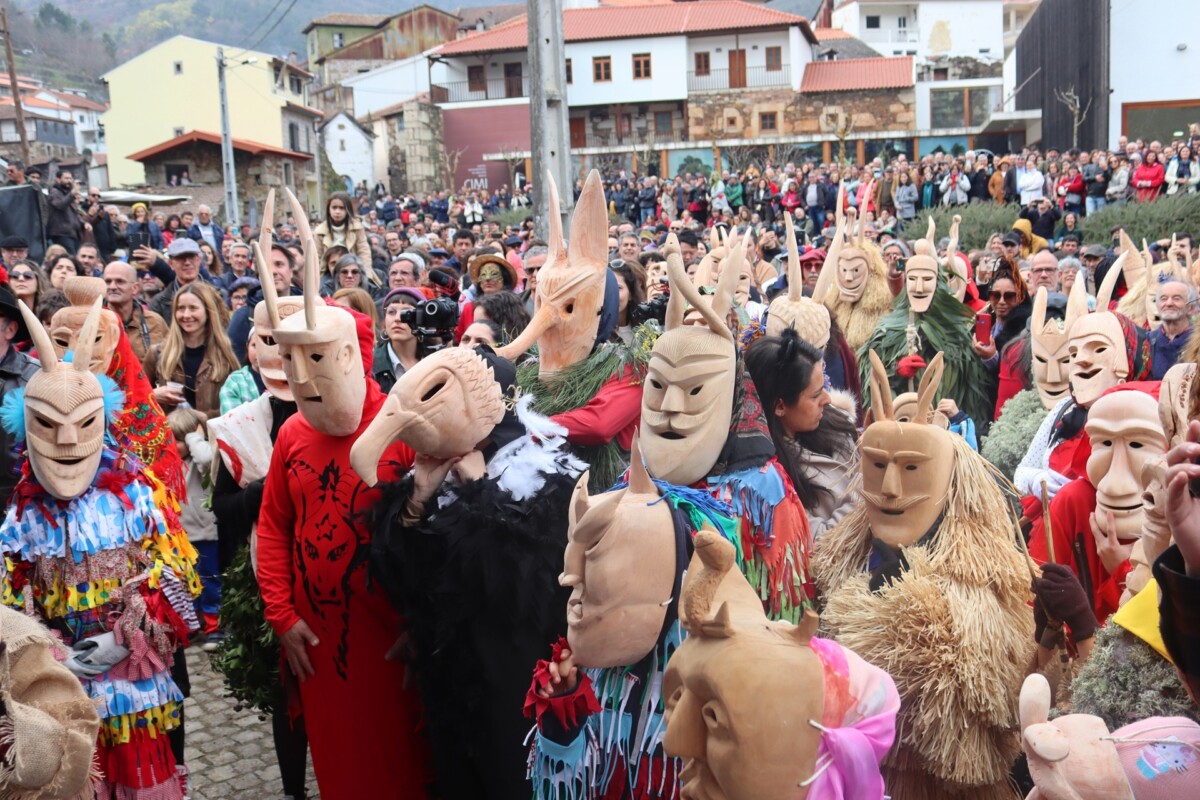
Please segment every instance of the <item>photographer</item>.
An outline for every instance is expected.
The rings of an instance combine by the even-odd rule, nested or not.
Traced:
[[[385,297],[383,305],[384,316],[383,331],[386,339],[376,347],[373,356],[372,375],[385,393],[391,390],[396,380],[428,354],[453,343],[454,328],[458,321],[456,304],[445,297],[429,301],[418,288],[402,287],[393,290]]]

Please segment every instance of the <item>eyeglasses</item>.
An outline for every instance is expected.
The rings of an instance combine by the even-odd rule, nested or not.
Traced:
[[[992,291],[989,295],[990,301],[994,303],[1002,300],[1007,303],[1015,303],[1017,298],[1017,293],[1014,291],[1007,291],[1002,293],[997,291]]]
[[[1009,242],[1005,242],[1001,244],[1005,248],[1014,248],[1018,246],[1016,243]]]
[[[354,269],[345,269],[341,271],[342,275],[356,276],[361,274],[360,270]]]
[[[31,272],[10,272],[9,274],[10,280],[22,280],[33,279],[35,278],[35,274]]]

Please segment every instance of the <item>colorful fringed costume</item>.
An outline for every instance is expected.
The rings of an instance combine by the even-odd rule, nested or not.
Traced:
[[[4,554],[3,603],[41,618],[70,645],[110,631],[131,655],[108,671],[83,681],[84,688],[100,708],[99,760],[107,785],[102,797],[181,798],[175,760],[166,733],[179,725],[183,696],[170,673],[176,649],[198,625],[192,601],[201,588],[193,567],[196,555],[175,520],[165,519],[155,498],[166,490],[135,457],[106,447],[93,486],[71,502],[58,501],[45,492],[26,466],[0,532],[0,551]]]
[[[700,490],[675,487],[658,481],[654,482],[670,505],[676,533],[676,580],[662,630],[655,648],[636,664],[620,667],[582,670],[575,691],[548,699],[539,697],[532,688],[526,698],[526,714],[537,719],[530,759],[530,775],[537,800],[667,800],[679,796],[681,761],[664,755],[663,740],[666,730],[662,684],[668,661],[686,635],[676,615],[683,573],[692,555],[694,537],[704,524],[712,527],[736,547],[738,567],[744,569],[743,542],[731,509]],[[546,665],[542,661],[535,672],[534,687],[545,683]],[[566,644],[562,642],[555,649],[555,659]]]
[[[1019,533],[1009,500],[1000,488],[1002,479],[961,437],[951,436],[955,462],[943,515],[917,543],[888,558],[872,536],[865,505],[854,510],[818,542],[813,560],[813,573],[824,604],[822,623],[834,639],[893,677],[901,695],[897,742],[885,763],[886,789],[895,800],[995,800],[1016,795],[1009,787],[1009,770],[1019,754],[1017,698],[1032,652],[1033,619],[1028,607],[1030,570],[1015,541]]]

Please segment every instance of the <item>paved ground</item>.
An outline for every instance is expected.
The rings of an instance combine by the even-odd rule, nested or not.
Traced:
[[[273,745],[269,721],[260,719],[253,711],[236,711],[234,702],[224,695],[222,677],[211,669],[209,654],[194,646],[186,650],[191,681],[191,696],[186,703],[186,758],[191,778],[191,800],[276,800],[283,796]],[[319,798],[309,762],[308,799]]]

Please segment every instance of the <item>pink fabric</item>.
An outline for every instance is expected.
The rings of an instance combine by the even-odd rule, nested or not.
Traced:
[[[823,663],[825,708],[822,724],[827,730],[823,732],[817,760],[817,777],[810,787],[808,800],[841,800],[848,798],[875,800],[884,796],[884,785],[879,766],[895,739],[897,714],[901,704],[893,681],[887,673],[867,663],[854,653],[832,641],[813,638],[810,645]]]
[[[1200,758],[1196,748],[1200,746],[1200,725],[1186,718],[1174,717],[1152,717],[1115,730],[1112,735],[1120,758],[1136,800],[1180,800],[1196,796],[1196,788],[1200,779]]]

